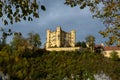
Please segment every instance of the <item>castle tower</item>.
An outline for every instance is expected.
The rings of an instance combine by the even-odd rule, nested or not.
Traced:
[[[56,46],[59,47],[61,46],[61,27],[57,27],[56,34]]]
[[[76,35],[75,36],[76,32],[77,31],[73,30],[69,33],[71,33],[71,47],[75,47]]]
[[[47,33],[46,44],[46,48],[50,47],[50,32],[52,31],[48,30],[47,29]]]

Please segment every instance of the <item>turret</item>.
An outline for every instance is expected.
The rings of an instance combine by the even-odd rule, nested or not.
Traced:
[[[52,31],[48,30],[47,31],[47,35],[46,40],[47,38],[46,42],[47,40],[46,44],[46,48],[50,47],[50,32]]]
[[[59,47],[61,46],[61,41],[60,43],[61,40],[60,39],[61,33],[60,35],[61,31],[61,27],[57,27],[57,31],[56,29],[57,33],[56,31],[57,36],[56,34],[57,39],[56,40],[56,46]]]
[[[75,33],[76,35],[76,31],[74,30],[73,30],[69,33],[71,33],[71,46],[74,47],[75,47],[76,37]]]

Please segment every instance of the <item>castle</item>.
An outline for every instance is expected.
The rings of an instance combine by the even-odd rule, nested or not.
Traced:
[[[46,49],[48,50],[49,49],[53,50],[53,49],[57,50],[55,49],[59,50],[57,49],[62,50],[67,50],[68,48],[72,50],[74,47],[75,49],[75,45],[76,41],[75,43],[76,39],[76,31],[74,30],[69,31],[71,32],[66,32],[61,29],[61,27],[57,27],[57,29],[56,30],[52,32],[51,30],[47,30],[47,36],[46,40],[47,38],[46,43]]]
[[[56,31],[53,32],[49,30],[47,30],[47,39],[46,48],[57,47],[75,47],[75,30],[69,31],[71,32],[66,32],[61,29],[61,27],[57,27]]]

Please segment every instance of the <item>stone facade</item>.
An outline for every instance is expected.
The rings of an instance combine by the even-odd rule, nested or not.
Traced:
[[[56,30],[52,32],[51,30],[47,30],[47,37],[46,44],[46,48],[55,48],[58,47],[56,48],[65,47],[75,47],[76,31],[75,30],[69,31],[71,32],[66,32],[61,29],[61,27],[57,27],[57,29]]]

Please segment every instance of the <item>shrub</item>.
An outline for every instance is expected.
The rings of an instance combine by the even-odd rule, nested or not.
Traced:
[[[110,54],[111,59],[114,61],[118,61],[119,59],[118,52],[114,51],[113,50]]]

